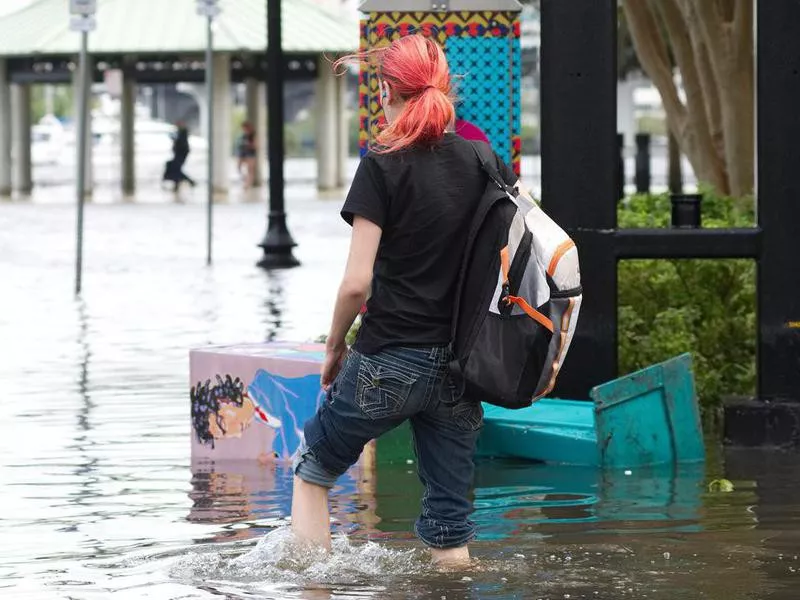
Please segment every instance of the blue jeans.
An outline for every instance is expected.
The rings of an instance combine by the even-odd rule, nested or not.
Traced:
[[[474,509],[470,497],[474,467],[473,459],[477,438],[483,422],[482,404],[464,398],[456,399],[447,364],[451,358],[448,348],[388,348],[375,355],[364,355],[351,350],[329,392],[327,400],[304,426],[305,440],[294,457],[294,473],[305,481],[329,488],[359,457],[366,443],[410,419],[419,477],[425,489],[422,501],[422,511],[415,524],[415,532],[426,545],[437,548],[451,548],[464,545],[475,536],[475,525],[468,519]]]

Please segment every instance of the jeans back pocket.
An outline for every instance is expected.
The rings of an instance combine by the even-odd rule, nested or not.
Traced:
[[[376,357],[362,355],[358,371],[356,401],[362,412],[371,419],[378,419],[397,416],[402,412],[418,377],[416,373],[408,369]]]
[[[473,432],[481,429],[483,425],[483,408],[481,403],[466,399],[460,399],[452,408],[452,414],[453,420],[458,428],[463,431],[469,431]]]

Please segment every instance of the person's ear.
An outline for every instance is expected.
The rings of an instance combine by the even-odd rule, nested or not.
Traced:
[[[381,95],[381,105],[385,106],[391,103],[392,99],[392,95],[390,86],[386,81],[382,81],[380,85]]]

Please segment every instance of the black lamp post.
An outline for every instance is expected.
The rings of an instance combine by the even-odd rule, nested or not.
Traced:
[[[299,262],[293,255],[292,250],[296,245],[287,227],[284,198],[284,95],[283,58],[281,28],[281,0],[267,0],[267,29],[268,37],[267,60],[268,110],[268,149],[270,206],[267,231],[263,240],[259,245],[265,252],[257,266],[267,269],[285,268],[299,266]]]

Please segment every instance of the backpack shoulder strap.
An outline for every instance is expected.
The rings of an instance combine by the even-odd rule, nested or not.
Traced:
[[[466,274],[477,236],[491,209],[500,201],[508,197],[507,194],[514,191],[505,182],[496,168],[488,161],[481,147],[485,145],[474,142],[470,142],[477,157],[489,180],[493,182],[499,189],[503,191],[504,195],[498,194],[489,199],[482,197],[471,222],[457,281],[451,333],[451,337],[455,338],[456,330],[459,318],[461,295]]]
[[[470,143],[483,169],[491,180],[502,190],[511,195],[512,199],[516,197],[516,192],[510,184],[506,182],[495,165],[495,156],[491,149],[487,144],[475,141],[471,141]]]

